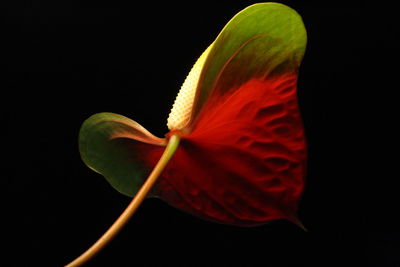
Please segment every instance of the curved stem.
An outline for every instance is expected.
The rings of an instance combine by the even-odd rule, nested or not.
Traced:
[[[164,152],[160,159],[147,179],[124,212],[120,216],[108,230],[93,245],[81,255],[73,261],[64,267],[77,267],[83,265],[96,255],[102,249],[117,235],[125,224],[126,224],[136,211],[150,190],[153,186],[160,175],[175,152],[178,146],[180,141],[180,137],[176,135],[172,135]]]

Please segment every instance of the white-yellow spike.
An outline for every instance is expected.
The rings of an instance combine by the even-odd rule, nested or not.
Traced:
[[[208,54],[211,49],[212,45],[210,45],[203,53],[196,62],[189,73],[184,82],[175,100],[167,121],[167,125],[169,130],[178,130],[182,129],[186,126],[190,119],[198,82],[200,77],[201,71],[206,60]]]

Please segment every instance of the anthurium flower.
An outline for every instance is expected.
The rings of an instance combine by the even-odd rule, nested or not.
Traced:
[[[181,138],[181,143],[149,196],[157,196],[174,206],[197,216],[214,221],[237,225],[254,225],[281,218],[295,220],[297,203],[303,189],[305,169],[306,149],[303,129],[296,96],[296,84],[298,69],[305,49],[306,35],[301,18],[295,11],[281,4],[266,3],[251,6],[236,15],[226,26],[214,42],[206,50],[193,67],[179,92],[168,119],[168,127],[171,131],[163,138],[157,138],[133,120],[117,114],[107,113],[96,114],[83,123],[80,134],[80,150],[82,158],[89,167],[102,174],[119,192],[133,197],[139,189],[160,158],[170,137],[175,134]]]
[[[175,101],[167,122],[170,132],[163,138],[157,138],[136,122],[121,115],[110,113],[95,114],[84,122],[80,131],[79,144],[82,159],[90,168],[103,175],[116,190],[132,198],[136,195],[159,162],[164,162],[148,197],[158,197],[177,208],[201,218],[215,222],[240,226],[254,226],[278,219],[286,219],[298,224],[297,212],[299,199],[303,190],[306,167],[306,146],[302,121],[297,101],[296,86],[298,71],[306,46],[306,33],[301,17],[292,9],[284,5],[275,3],[263,3],[250,6],[232,18],[215,40],[198,59],[186,79]]]

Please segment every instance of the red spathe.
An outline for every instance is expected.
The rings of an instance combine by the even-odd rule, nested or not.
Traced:
[[[228,95],[211,95],[193,124],[190,133],[182,136],[181,144],[163,174],[153,192],[170,204],[176,207],[199,217],[215,222],[244,226],[258,225],[276,219],[286,219],[299,224],[297,217],[298,202],[303,190],[306,167],[306,146],[302,121],[297,102],[296,86],[297,74],[293,73],[266,79],[253,79],[245,83]],[[147,155],[147,162],[150,167],[154,166],[162,153],[162,148],[153,148]]]

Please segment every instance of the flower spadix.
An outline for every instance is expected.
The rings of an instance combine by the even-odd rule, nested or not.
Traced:
[[[306,164],[306,149],[303,126],[298,106],[296,88],[298,70],[306,47],[306,32],[300,16],[289,7],[275,3],[264,3],[251,6],[238,13],[224,28],[213,43],[205,51],[194,65],[181,88],[169,116],[167,124],[171,132],[166,134],[166,138],[157,138],[134,121],[124,116],[112,113],[95,114],[83,123],[80,133],[79,142],[82,159],[91,168],[104,176],[111,185],[120,192],[131,197],[137,193],[160,158],[171,135],[178,134],[182,141],[149,195],[158,197],[180,209],[201,218],[212,221],[240,226],[258,225],[275,219],[287,219],[298,224],[297,214],[298,202],[303,189]]]
[[[188,123],[190,119],[191,114],[196,93],[197,86],[199,82],[200,75],[204,65],[206,59],[212,45],[210,45],[203,53],[194,65],[185,80],[176,98],[170,113],[167,121],[167,125],[169,130],[180,130],[184,128]]]

